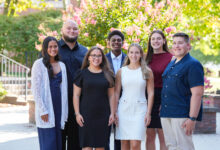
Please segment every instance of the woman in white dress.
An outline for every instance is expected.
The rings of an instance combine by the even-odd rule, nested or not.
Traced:
[[[117,120],[116,123],[117,127],[116,128],[116,139],[121,140],[121,150],[141,150],[141,141],[145,140],[147,125],[149,125],[151,120],[151,112],[153,104],[154,89],[154,85],[153,74],[151,70],[145,63],[143,57],[143,52],[142,47],[138,44],[135,43],[130,45],[124,65],[117,73],[116,78],[116,85],[115,89],[116,103],[116,116]],[[148,98],[145,97],[146,89],[148,94]],[[122,89],[122,94],[119,101],[120,94]]]

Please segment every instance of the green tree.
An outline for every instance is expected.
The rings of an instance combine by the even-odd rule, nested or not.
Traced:
[[[220,63],[220,10],[220,1],[218,0],[179,0],[179,1],[182,6],[184,21],[185,23],[188,27],[188,32],[189,30],[193,31],[193,38],[192,36],[194,50],[195,52],[192,52],[198,57],[199,56],[201,61],[205,61],[206,62],[211,61],[215,63]]]
[[[1,0],[1,3],[4,3],[4,9],[3,13],[4,15],[13,16],[17,14],[17,12],[21,12],[29,8],[44,8],[46,6],[46,2],[45,4],[44,0],[39,0],[38,3],[39,4],[34,4],[32,0]]]
[[[10,57],[24,64],[25,64],[25,52],[31,52],[36,51],[35,44],[38,40],[39,40],[37,34],[38,36],[41,32],[41,31],[39,27],[42,23],[46,28],[48,28],[51,30],[57,30],[61,28],[62,24],[62,15],[61,11],[57,10],[46,10],[48,11],[44,11],[31,14],[24,16],[12,17],[14,16],[8,17],[4,15],[0,15],[0,46],[0,50],[1,54],[4,50],[6,50]],[[55,33],[51,33],[52,35],[57,34]]]
[[[89,47],[94,45],[98,45],[106,47],[106,39],[108,34],[110,30],[119,29],[124,33],[126,37],[126,41],[124,45],[124,49],[126,49],[130,43],[138,42],[144,47],[145,51],[147,47],[148,35],[155,29],[159,29],[163,30],[170,40],[173,33],[182,25],[178,23],[181,18],[181,12],[180,5],[176,2],[168,2],[164,0],[160,1],[155,1],[147,0],[149,1],[137,0],[81,0],[81,4],[79,8],[70,8],[62,14],[65,21],[66,18],[71,18],[75,20],[79,25],[81,34],[79,41],[83,44]]]

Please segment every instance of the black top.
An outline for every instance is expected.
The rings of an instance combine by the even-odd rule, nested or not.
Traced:
[[[73,81],[76,71],[80,69],[85,55],[87,52],[88,51],[87,48],[81,45],[77,42],[76,43],[73,49],[70,49],[68,45],[65,43],[63,39],[62,39],[58,42],[59,46],[59,55],[61,60],[66,66],[67,73],[68,89],[68,99],[69,113],[69,117],[70,115],[73,119],[74,112],[72,99],[73,97]]]
[[[83,127],[79,127],[80,146],[83,147],[104,147],[107,145],[108,141],[109,132],[108,123],[110,112],[110,106],[108,96],[108,88],[110,88],[110,84],[109,83],[105,77],[103,72],[99,73],[93,73],[88,70],[88,69],[84,69],[81,71],[80,69],[77,73],[74,81],[75,85],[76,85],[81,88],[80,107],[80,112],[83,117],[84,121],[84,125]]]

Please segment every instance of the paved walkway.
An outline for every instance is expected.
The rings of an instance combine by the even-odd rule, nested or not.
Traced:
[[[37,135],[36,128],[34,125],[28,124],[28,106],[12,106],[8,107],[0,107],[0,150],[39,150],[38,140]],[[195,145],[196,150],[219,150],[220,148],[220,113],[218,113],[217,116],[217,134],[197,134],[193,136],[193,138]],[[156,142],[157,146],[157,150],[159,150],[158,145],[159,147],[159,143],[157,138]],[[144,146],[144,142],[142,142],[142,150],[145,150]],[[111,150],[113,150],[113,145],[111,142]],[[112,140],[112,135],[111,138]]]

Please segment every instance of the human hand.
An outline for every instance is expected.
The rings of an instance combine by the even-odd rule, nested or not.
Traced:
[[[189,136],[192,135],[192,133],[195,128],[196,121],[193,121],[189,119],[188,119],[182,124],[182,128],[186,128],[185,129],[186,136],[187,135]]]
[[[42,115],[41,118],[44,122],[48,122],[48,114],[44,114],[46,115]]]
[[[109,126],[114,122],[115,118],[114,119],[114,114],[110,114],[109,119],[109,121],[108,126]]]
[[[146,127],[150,124],[151,120],[151,115],[147,113],[145,116],[145,120],[143,121],[145,121],[145,125]]]
[[[82,127],[84,126],[83,122],[84,124],[84,120],[81,114],[77,114],[76,116],[76,120],[79,126]]]
[[[115,121],[114,122],[116,126],[118,126],[119,120],[118,115],[119,114],[115,113]]]

